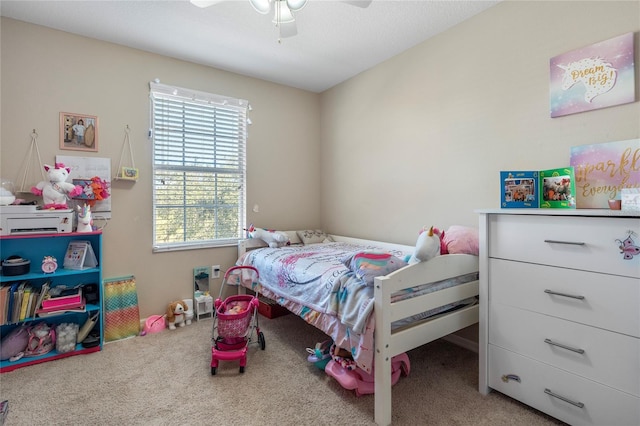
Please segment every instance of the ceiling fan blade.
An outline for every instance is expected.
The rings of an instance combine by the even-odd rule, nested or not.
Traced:
[[[283,38],[288,38],[297,35],[297,27],[295,21],[291,22],[285,23],[280,23],[279,25],[279,29],[280,37]]]
[[[371,4],[372,0],[344,0],[344,3],[363,8],[365,8],[369,6]]]
[[[201,8],[205,8],[214,5],[223,1],[225,0],[190,0],[191,3],[196,6]]]

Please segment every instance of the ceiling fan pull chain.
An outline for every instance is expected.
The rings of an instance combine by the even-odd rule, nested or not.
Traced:
[[[276,12],[276,25],[278,28],[278,43],[281,44],[282,34],[281,27],[282,29],[281,22],[281,4],[279,0],[276,0],[275,4]]]

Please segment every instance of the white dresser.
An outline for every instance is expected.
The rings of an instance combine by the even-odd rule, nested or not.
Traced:
[[[480,282],[479,391],[486,395],[492,388],[571,425],[640,425],[640,253],[635,254],[634,246],[640,246],[640,217],[638,213],[603,210],[517,209],[480,210]]]

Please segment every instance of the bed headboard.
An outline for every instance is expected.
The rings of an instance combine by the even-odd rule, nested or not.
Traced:
[[[257,238],[253,238],[251,239],[242,239],[238,241],[238,258],[239,258],[248,251],[258,248],[265,247],[269,245],[262,240]],[[282,231],[286,232],[289,237],[290,244],[299,244],[302,242],[295,231]]]
[[[373,245],[389,251],[398,251],[407,254],[411,254],[415,250],[415,246],[410,246],[392,243],[341,236],[335,235],[329,235],[335,241],[366,245]],[[247,252],[254,249],[268,246],[262,239],[243,239],[238,241],[238,259]],[[285,231],[289,237],[290,244],[301,244],[302,242],[298,236],[296,231]]]

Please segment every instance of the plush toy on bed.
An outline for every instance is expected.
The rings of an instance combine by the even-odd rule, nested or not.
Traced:
[[[410,264],[427,261],[441,254],[441,240],[439,236],[434,233],[434,228],[433,226],[428,229],[425,227],[420,231],[418,239],[416,243],[416,247],[414,252],[407,262]]]
[[[445,231],[435,227],[433,227],[433,233],[439,237],[440,243],[440,253],[441,255],[448,254],[448,250],[446,241],[445,240]]]
[[[445,231],[438,231],[442,242],[441,254],[469,254],[479,256],[479,234],[478,229],[464,226],[452,225]],[[435,227],[433,232],[436,232]]]
[[[67,199],[73,197],[82,193],[82,188],[81,186],[66,182],[70,172],[70,168],[66,167],[61,163],[56,163],[54,167],[45,164],[44,168],[47,173],[47,181],[41,181],[35,186],[31,188],[31,192],[35,195],[43,197],[44,205],[44,209],[67,209]]]
[[[289,237],[285,232],[265,229],[263,228],[256,228],[252,223],[246,230],[249,238],[254,238],[263,240],[266,243],[272,248],[277,248],[289,244]]]
[[[170,330],[175,330],[176,326],[181,327],[191,324],[191,319],[186,319],[186,315],[188,308],[187,304],[182,300],[180,301],[175,301],[169,304],[166,315],[167,322]]]

